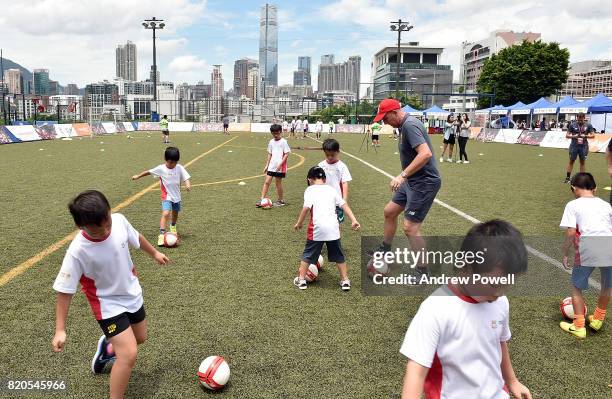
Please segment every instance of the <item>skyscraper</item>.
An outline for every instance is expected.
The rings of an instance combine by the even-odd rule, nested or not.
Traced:
[[[210,114],[212,118],[212,121],[219,121],[223,115],[223,106],[224,84],[221,71],[221,65],[213,65],[213,70],[211,74],[211,83],[212,89],[210,107]]]
[[[118,45],[116,49],[116,77],[120,77],[126,80],[137,81],[137,52],[135,44],[128,40],[125,45]]]
[[[23,78],[20,69],[8,69],[4,71],[4,81],[7,85],[8,93],[15,94],[22,94],[23,90]]]
[[[334,60],[333,55],[322,56],[322,62],[319,66],[318,85],[318,91],[321,93],[333,91],[346,91],[352,93],[357,94],[359,90],[360,78],[360,72],[361,56],[355,56],[349,57],[348,61],[340,63],[323,63],[323,57],[331,57],[324,60],[327,61]]]
[[[273,5],[267,4],[261,7],[260,26],[259,57],[259,63],[260,79],[262,86],[262,91],[261,96],[266,97],[272,86],[278,86],[278,31],[277,8]]]
[[[77,85],[73,83],[69,83],[65,88],[64,93],[66,95],[79,95],[79,90]]]
[[[326,65],[334,64],[335,58],[334,54],[328,54],[326,55],[322,55],[321,58],[321,63],[319,64]]]
[[[242,95],[248,96],[247,92],[249,87],[248,81],[249,71],[254,68],[258,67],[257,61],[251,59],[245,58],[241,58],[243,59],[236,60],[234,66],[234,78],[233,85],[234,95],[238,97]]]
[[[311,86],[311,57],[306,56],[302,56],[298,58],[298,70],[294,72],[294,86]]]
[[[48,95],[49,91],[49,69],[33,69],[33,94],[38,95]]]

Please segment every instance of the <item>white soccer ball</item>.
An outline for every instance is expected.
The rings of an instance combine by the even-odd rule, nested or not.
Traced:
[[[164,246],[169,247],[175,247],[178,243],[178,236],[175,234],[170,232],[166,232],[165,234],[164,232]]]
[[[574,312],[572,298],[570,297],[566,297],[568,298],[563,299],[560,304],[560,310],[564,318],[571,320],[575,319],[574,318]],[[584,309],[584,315],[588,314],[587,313],[587,309],[586,304],[585,302]]]
[[[197,374],[201,385],[211,390],[221,390],[227,383],[230,376],[230,369],[228,364],[222,356],[210,356],[205,359],[201,363]]]
[[[317,260],[316,266],[319,271],[323,268],[324,263],[324,259],[322,255],[319,255],[318,262]]]
[[[371,259],[368,263],[367,268],[367,272],[369,277],[372,278],[376,275],[381,275],[386,276],[389,272],[389,267],[387,263],[381,260],[378,261],[376,265],[374,259]]]
[[[312,282],[317,279],[318,275],[318,270],[317,265],[313,264],[310,264],[308,268],[305,276],[305,280],[308,282]]]
[[[268,198],[263,198],[265,199],[262,199],[260,204],[263,209],[269,209],[273,207],[273,205],[272,201]]]

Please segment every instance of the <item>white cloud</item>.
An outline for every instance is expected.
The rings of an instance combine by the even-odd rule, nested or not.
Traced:
[[[201,70],[207,67],[207,63],[206,60],[198,58],[197,56],[191,55],[185,55],[174,58],[169,64],[169,70],[175,72],[192,72]]]

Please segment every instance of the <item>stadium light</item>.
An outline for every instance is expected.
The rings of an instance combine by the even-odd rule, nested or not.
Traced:
[[[399,94],[400,72],[400,65],[401,61],[400,59],[401,33],[410,31],[414,27],[407,22],[400,19],[397,21],[391,21],[390,30],[393,31],[397,31],[398,35],[397,48],[397,55],[396,86],[396,98],[399,99]]]
[[[155,104],[157,104],[157,76],[156,53],[156,29],[163,29],[165,26],[164,20],[154,17],[151,19],[145,19],[142,24],[145,29],[151,29],[153,32],[153,90],[154,100]],[[157,106],[156,109],[157,112]]]

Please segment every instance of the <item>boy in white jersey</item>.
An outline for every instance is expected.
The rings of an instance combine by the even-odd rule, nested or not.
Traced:
[[[307,240],[298,271],[298,275],[294,280],[294,285],[303,290],[307,288],[305,277],[309,265],[317,262],[324,243],[327,247],[328,261],[336,263],[341,277],[340,286],[343,291],[350,291],[350,282],[348,275],[347,267],[340,240],[340,231],[335,209],[340,206],[351,220],[353,230],[358,230],[360,225],[349,207],[336,190],[326,184],[326,178],[325,171],[316,165],[310,169],[307,176],[309,186],[304,193],[304,203],[303,208],[294,227],[295,231],[301,229],[306,216],[310,212],[311,216],[307,232]]]
[[[177,163],[180,159],[180,153],[177,147],[168,147],[165,151],[165,163],[158,166],[152,169],[144,171],[139,174],[132,177],[132,181],[148,175],[152,175],[160,178],[160,183],[162,206],[162,215],[160,221],[160,233],[158,239],[157,246],[164,246],[164,234],[166,230],[168,219],[171,219],[170,230],[171,233],[177,234],[177,230],[176,226],[178,215],[181,210],[181,183],[185,182],[185,187],[189,192],[191,188],[190,176],[183,166]]]
[[[303,137],[306,138],[309,131],[309,123],[307,119],[308,118],[304,118],[303,123]]]
[[[568,258],[568,251],[571,246],[575,246],[574,263],[572,270],[572,300],[574,311],[574,318],[573,323],[561,322],[560,327],[565,331],[570,333],[579,338],[586,338],[584,303],[582,291],[589,288],[589,277],[595,269],[599,269],[601,274],[601,290],[594,314],[588,316],[589,326],[596,331],[601,330],[612,290],[612,266],[605,259],[598,261],[599,256],[590,253],[594,247],[610,249],[612,240],[612,208],[609,203],[595,196],[596,184],[592,174],[582,172],[573,176],[571,180],[571,188],[576,199],[568,203],[565,208],[560,227],[566,229],[566,238],[563,248],[563,264],[566,269],[570,269]],[[587,259],[581,259],[582,254]],[[599,262],[606,263],[599,266]]]
[[[528,255],[520,232],[509,223],[497,219],[473,226],[462,243],[461,252],[479,254],[483,256],[458,270],[459,277],[468,278],[468,284],[442,286],[422,302],[407,331],[400,352],[408,358],[401,399],[419,399],[423,393],[425,398],[466,399],[507,399],[511,393],[515,398],[531,399],[530,391],[516,378],[510,359],[507,343],[511,336],[509,325],[509,305],[507,297],[503,295],[509,286],[501,285],[478,284],[471,276],[478,275],[492,277],[523,273],[527,270]]]
[[[303,133],[303,122],[301,118],[299,118],[296,120],[295,131],[297,137],[302,139],[304,138]]]
[[[110,398],[122,398],[126,389],[136,360],[137,346],[145,341],[147,336],[147,327],[141,287],[129,251],[129,246],[143,250],[160,264],[165,265],[170,261],[165,255],[159,252],[140,234],[136,231],[123,215],[117,213],[111,214],[110,205],[102,193],[93,190],[83,192],[70,202],[69,209],[76,225],[80,229],[67,250],[59,273],[52,288],[57,291],[56,322],[55,334],[52,343],[53,350],[58,353],[64,348],[66,340],[66,321],[70,304],[79,283],[104,334],[99,340],[96,353],[91,364],[92,371],[97,374],[107,371],[112,365],[110,381]]]
[[[339,159],[340,151],[340,145],[338,141],[329,137],[323,143],[322,148],[325,154],[326,159],[317,165],[325,170],[326,178],[326,184],[334,188],[344,201],[348,203],[348,183],[353,179],[346,164]],[[344,222],[344,213],[341,207],[337,207],[336,210],[337,216],[340,223]]]
[[[321,138],[321,134],[323,129],[323,124],[321,120],[317,120],[316,125],[316,129],[315,127],[316,133],[316,138],[319,139]]]
[[[270,128],[271,133],[273,137],[268,144],[268,156],[263,171],[266,176],[262,187],[261,198],[256,204],[257,207],[261,207],[261,201],[266,197],[273,178],[275,179],[278,198],[273,205],[276,206],[282,206],[286,205],[284,198],[284,193],[282,183],[282,179],[286,177],[288,156],[291,150],[286,140],[281,136],[281,126],[277,124],[273,124]]]

